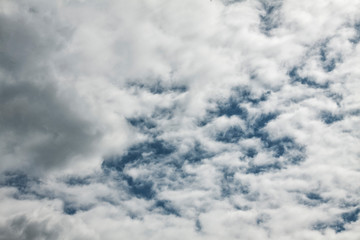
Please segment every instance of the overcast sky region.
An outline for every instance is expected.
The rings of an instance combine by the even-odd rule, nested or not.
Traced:
[[[360,0],[53,0],[0,0],[0,240],[114,240],[123,239],[146,240],[234,240],[360,240]]]

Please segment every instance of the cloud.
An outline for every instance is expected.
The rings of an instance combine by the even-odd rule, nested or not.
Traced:
[[[1,1],[0,6],[0,197],[0,239],[112,239],[125,238],[148,239],[355,239],[359,234],[359,189],[355,183],[359,178],[359,82],[359,4],[355,1],[269,1],[265,0],[243,1],[198,0],[174,1],[53,1],[32,0],[27,2]]]

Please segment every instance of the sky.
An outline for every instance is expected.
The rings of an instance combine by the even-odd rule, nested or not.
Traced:
[[[203,240],[233,239],[250,240],[359,240],[360,233],[360,0],[133,0],[1,0],[0,8],[0,240],[84,239],[89,240],[135,239],[140,240],[180,239]]]

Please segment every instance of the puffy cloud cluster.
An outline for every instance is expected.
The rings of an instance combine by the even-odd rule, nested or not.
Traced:
[[[115,1],[66,0],[50,1],[37,0],[25,1],[0,1],[0,239],[283,239],[359,239],[360,189],[360,149],[360,81],[360,2],[349,0],[314,1],[278,0],[203,0],[167,1],[163,0]]]

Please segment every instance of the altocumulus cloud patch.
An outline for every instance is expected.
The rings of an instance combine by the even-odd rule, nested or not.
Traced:
[[[276,1],[259,0],[239,1],[232,0],[138,1],[45,1],[39,0],[17,1],[3,0],[0,7],[0,239],[270,239],[359,239],[360,179],[359,83],[360,47],[359,43],[360,1],[308,1],[282,0]]]

